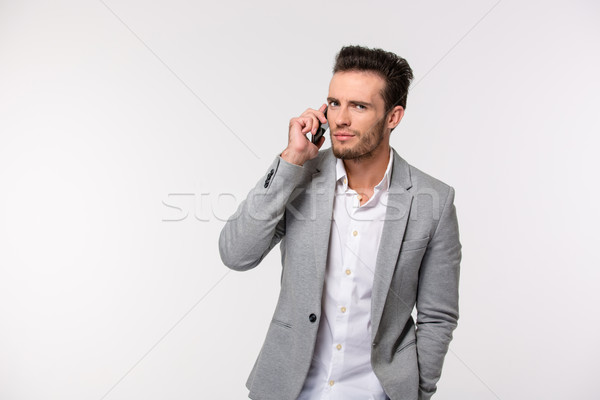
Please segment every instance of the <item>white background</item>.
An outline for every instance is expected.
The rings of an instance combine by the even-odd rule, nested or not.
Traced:
[[[251,273],[228,272],[219,260],[217,238],[224,221],[285,146],[288,119],[325,101],[334,55],[345,43],[375,46],[398,53],[409,61],[415,74],[404,121],[393,133],[392,144],[408,162],[454,186],[464,253],[461,274],[461,315],[435,399],[598,399],[597,378],[600,349],[598,226],[598,141],[600,5],[593,1],[405,1],[270,2],[116,1],[0,1],[0,6],[0,399],[246,399],[244,383],[262,343],[277,298],[280,267],[277,249]]]

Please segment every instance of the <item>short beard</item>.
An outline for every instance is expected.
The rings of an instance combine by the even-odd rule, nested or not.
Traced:
[[[359,142],[352,148],[344,149],[340,149],[333,145],[332,150],[335,157],[344,160],[351,160],[358,162],[373,158],[375,150],[377,149],[382,142],[384,138],[385,122],[385,118],[383,118],[368,132],[360,134],[356,131],[350,131],[354,134],[359,137]]]

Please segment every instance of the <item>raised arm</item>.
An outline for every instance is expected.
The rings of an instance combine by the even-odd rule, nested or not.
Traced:
[[[307,161],[316,157],[324,141],[323,137],[316,146],[307,139],[306,134],[316,132],[319,122],[325,123],[327,121],[323,113],[325,104],[318,110],[308,109],[299,117],[290,119],[288,138],[288,145],[281,155],[275,159],[265,176],[261,178],[223,228],[219,240],[219,248],[222,262],[231,269],[243,271],[255,267],[282,238],[285,234],[285,207],[293,197],[295,190],[304,177],[304,169],[302,165]]]
[[[250,269],[256,266],[281,239],[285,233],[285,207],[302,177],[302,167],[291,164],[277,156],[266,174],[249,193],[247,197],[241,204],[222,229],[219,240],[219,248],[221,259],[226,266],[232,269],[241,271]]]

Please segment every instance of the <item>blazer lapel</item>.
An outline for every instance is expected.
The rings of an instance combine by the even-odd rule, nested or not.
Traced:
[[[404,235],[412,201],[412,195],[407,191],[411,186],[410,172],[408,164],[393,150],[394,160],[391,183],[389,188],[386,215],[377,256],[372,294],[371,305],[372,339],[374,340],[380,323],[383,310],[397,262],[401,245]]]
[[[333,203],[336,185],[335,176],[335,157],[330,149],[324,157],[322,162],[320,163],[318,172],[313,173],[309,196],[312,203],[313,214],[314,220],[312,221],[313,229],[313,236],[311,239],[314,244],[314,257],[318,287],[318,296],[322,295],[327,259],[333,207]],[[319,296],[319,305],[321,300]]]

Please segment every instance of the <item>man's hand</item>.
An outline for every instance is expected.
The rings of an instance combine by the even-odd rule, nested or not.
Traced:
[[[322,137],[317,145],[313,144],[306,136],[307,133],[315,134],[319,126],[319,122],[323,123],[327,123],[324,113],[327,104],[323,104],[318,110],[308,109],[299,117],[291,119],[289,125],[288,147],[282,152],[281,157],[286,161],[290,163],[302,166],[307,161],[316,157],[321,146],[322,146],[326,138]]]

